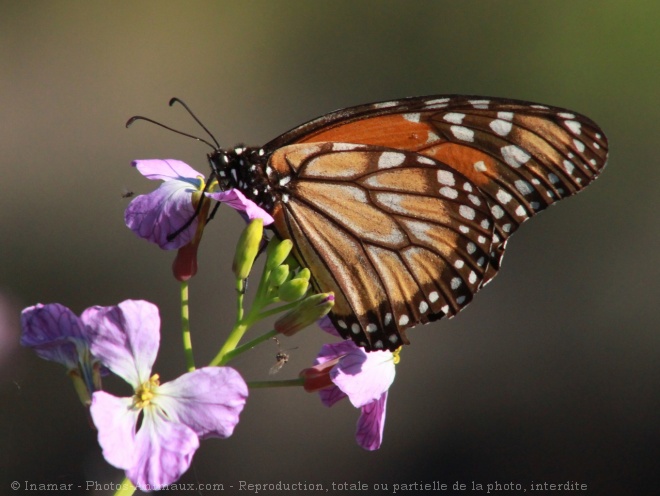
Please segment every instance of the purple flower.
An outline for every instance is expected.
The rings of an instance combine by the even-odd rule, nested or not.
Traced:
[[[377,450],[382,443],[388,390],[395,378],[395,364],[399,361],[398,352],[382,351],[367,352],[351,341],[344,341],[339,343],[323,345],[313,367],[303,370],[301,374],[305,380],[304,386],[307,391],[318,391],[323,404],[329,407],[345,397],[356,407],[362,411],[357,424],[356,439],[361,447],[368,450]],[[321,327],[332,334],[336,333],[328,317],[320,320]]]
[[[79,318],[69,309],[59,304],[55,303],[46,305],[40,304],[24,309],[21,314],[21,325],[22,329],[21,344],[34,350],[39,357],[62,364],[66,367],[82,402],[89,405],[92,393],[101,388],[101,375],[103,371],[99,362],[92,354],[90,347],[97,334],[97,330],[94,326],[93,320],[94,308],[86,309]]]
[[[170,159],[166,160],[154,159],[150,160],[137,160],[132,163],[147,179],[165,181],[154,191],[145,195],[140,195],[131,201],[125,212],[125,224],[139,236],[167,250],[180,249],[174,262],[173,271],[177,280],[187,280],[197,272],[197,251],[211,204],[206,198],[211,198],[226,204],[242,213],[250,219],[263,218],[265,226],[273,222],[272,217],[236,189],[223,192],[212,191],[217,188],[217,183],[212,183],[202,198],[205,182],[204,176],[182,161]],[[204,202],[195,216],[200,201]],[[189,221],[190,225],[182,229]]]
[[[119,398],[102,391],[94,393],[90,410],[106,460],[111,464],[125,471],[132,483],[142,490],[153,490],[176,481],[189,467],[200,438],[215,437],[226,438],[232,434],[247,397],[247,385],[235,369],[227,367],[205,367],[185,374],[170,382],[161,384],[158,374],[152,374],[151,369],[158,351],[160,320],[157,307],[148,302],[127,300],[114,307],[95,307],[91,316],[96,328],[101,330],[92,345],[92,352],[113,372],[128,382],[134,389],[133,397]]]
[[[151,180],[162,180],[163,182],[157,189],[147,195],[139,195],[131,201],[125,212],[125,224],[140,237],[157,244],[163,249],[177,249],[189,243],[194,237],[200,217],[196,217],[189,226],[172,239],[168,239],[169,234],[174,233],[189,221],[194,215],[204,187],[204,176],[183,162],[176,160],[137,160],[132,163],[142,175]]]

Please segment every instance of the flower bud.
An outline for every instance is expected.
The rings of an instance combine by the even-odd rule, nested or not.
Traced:
[[[329,312],[334,305],[334,294],[331,292],[312,295],[306,298],[302,301],[293,309],[282,316],[275,322],[274,327],[276,331],[287,336],[291,336],[306,327],[314,323]]]
[[[310,280],[311,274],[310,270],[307,268],[302,268],[304,269],[300,270],[296,276],[296,278],[301,279],[308,281]]]
[[[293,302],[303,297],[308,290],[309,286],[309,282],[306,279],[295,278],[285,282],[279,287],[278,296],[282,301],[289,302]]]
[[[269,243],[266,251],[267,255],[266,266],[266,270],[272,270],[283,263],[291,251],[293,244],[290,239],[280,240],[274,236]]]
[[[300,268],[300,264],[293,254],[294,253],[290,253],[285,260],[284,263],[289,266],[290,270],[293,271],[299,268]]]
[[[276,288],[281,286],[286,281],[289,276],[290,272],[288,265],[279,265],[273,269],[270,275],[269,281],[271,286]]]
[[[181,282],[188,280],[196,274],[198,269],[197,260],[197,255],[199,243],[195,242],[191,242],[178,249],[177,254],[173,262],[172,267],[173,273],[176,279]]]
[[[238,242],[234,259],[232,269],[238,280],[242,280],[247,278],[251,270],[259,250],[261,240],[263,236],[263,221],[260,217],[251,221],[244,230],[241,235]]]
[[[339,357],[332,360],[327,361],[309,368],[304,369],[300,372],[299,376],[304,379],[303,387],[306,392],[315,392],[334,385],[330,376],[330,372],[339,361],[341,357]]]

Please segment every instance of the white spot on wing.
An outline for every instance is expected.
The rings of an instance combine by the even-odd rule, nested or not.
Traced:
[[[418,123],[420,122],[421,113],[409,113],[403,115],[404,119],[411,122]]]
[[[581,126],[580,122],[568,120],[570,121],[565,121],[565,124],[568,129],[574,134],[579,135],[581,134]]]
[[[499,189],[496,194],[496,196],[498,200],[501,204],[505,204],[509,202],[512,198],[510,194],[504,190],[503,189]]]
[[[437,174],[437,178],[439,183],[447,186],[454,186],[455,184],[455,178],[453,173],[449,171],[445,170],[438,170]]]
[[[482,99],[480,100],[468,100],[473,106],[474,108],[481,109],[487,109],[490,102],[490,101],[486,99]]]
[[[442,98],[438,99],[434,99],[426,101],[425,104],[427,107],[438,108],[441,106],[445,107],[448,102],[449,102],[449,98]]]
[[[461,205],[459,208],[459,214],[463,217],[469,220],[473,220],[475,216],[475,211],[474,209],[470,207],[465,205]]]
[[[499,205],[495,205],[491,207],[491,212],[496,219],[501,219],[504,215],[504,211]]]
[[[504,160],[507,164],[514,168],[518,168],[525,163],[531,158],[530,155],[516,145],[507,145],[501,148],[501,153]]]
[[[435,165],[436,163],[435,161],[427,157],[420,155],[418,155],[417,158],[417,162],[420,163],[430,165]]]
[[[453,112],[449,112],[444,115],[443,118],[446,121],[455,124],[461,124],[463,119],[465,118],[465,114]]]
[[[434,143],[435,142],[439,140],[439,136],[433,132],[429,130],[427,140],[426,139],[426,144]]]
[[[567,160],[564,160],[563,163],[565,169],[568,173],[572,175],[574,171],[575,167],[573,163]]]
[[[501,136],[505,136],[511,131],[512,127],[512,123],[504,120],[496,119],[489,124],[489,127],[497,134]]]
[[[532,193],[534,191],[532,186],[526,181],[522,180],[515,180],[514,185],[519,192],[524,195],[528,195]]]
[[[452,134],[458,139],[463,141],[474,142],[474,131],[468,128],[461,126],[454,125],[450,127]]]
[[[458,191],[450,187],[445,186],[440,189],[440,194],[441,194],[446,197],[452,199],[456,199],[458,196]]]
[[[342,143],[336,142],[338,143],[333,143],[332,148],[333,151],[349,151],[361,148],[361,146],[359,145],[354,144],[350,143]]]
[[[393,107],[398,105],[400,103],[397,101],[386,101],[388,102],[383,102],[377,103],[372,105],[372,108],[376,109]]]
[[[392,152],[389,151],[381,153],[378,162],[378,168],[381,169],[396,167],[402,164],[405,160],[405,154],[397,152]]]
[[[479,161],[474,163],[474,167],[476,171],[480,172],[484,172],[488,169],[483,161]]]

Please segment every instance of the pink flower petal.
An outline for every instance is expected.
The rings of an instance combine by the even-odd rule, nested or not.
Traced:
[[[135,437],[135,445],[134,464],[126,470],[127,476],[135,486],[144,491],[157,490],[178,480],[189,467],[193,456],[199,445],[199,439],[192,429],[182,424],[170,421],[162,417],[151,408],[147,408],[144,412],[143,422]]]
[[[194,236],[197,228],[198,219],[194,218],[191,224],[172,239],[167,239],[170,235],[176,232],[190,220],[195,214],[196,209],[192,201],[193,192],[198,191],[198,187],[182,181],[172,180],[161,184],[159,188],[146,195],[140,195],[131,201],[125,212],[125,225],[140,237],[157,244],[163,249],[176,249],[189,243]]]
[[[231,207],[240,212],[244,212],[250,220],[257,218],[263,219],[265,225],[272,224],[274,221],[273,217],[251,200],[247,199],[243,193],[236,189],[231,189],[227,191],[208,193],[205,194],[209,197],[226,204]]]
[[[92,353],[114,373],[124,379],[135,388],[149,379],[152,367],[158,351],[160,336],[160,319],[157,307],[151,303],[139,300],[126,300],[118,305],[110,307],[93,307],[85,311],[81,317],[87,324],[95,328],[103,330],[91,346]]]
[[[358,420],[356,432],[356,438],[358,445],[367,450],[373,451],[380,448],[382,443],[386,412],[386,404],[388,394],[386,390],[379,399],[366,405],[361,408],[361,414]]]
[[[118,398],[102,391],[98,391],[93,394],[90,411],[94,424],[98,431],[98,440],[103,452],[104,458],[115,467],[122,469],[130,468],[133,464],[136,451],[135,440],[135,429],[139,412],[131,408],[132,398]]]
[[[247,385],[238,372],[228,367],[205,367],[183,375],[178,378],[159,387],[157,403],[169,417],[190,427],[201,437],[218,437],[225,438],[231,435],[239,420],[239,416],[245,404],[248,393]]]
[[[346,340],[336,343],[329,343],[322,346],[315,360],[315,365],[324,363],[331,360],[347,355],[347,354],[361,349],[352,341]]]
[[[56,303],[46,305],[40,304],[24,309],[21,314],[21,324],[22,330],[21,345],[32,348],[41,358],[63,364],[69,369],[77,369],[80,359],[80,346],[86,345],[93,337],[93,332],[86,328],[77,316],[65,306]]]
[[[326,332],[336,337],[342,338],[341,336],[332,322],[329,316],[325,315],[327,316],[322,317],[318,322],[319,327]]]
[[[161,180],[166,181],[174,179],[184,180],[187,179],[195,179],[200,176],[204,177],[204,175],[197,171],[187,164],[181,161],[173,159],[148,159],[144,160],[133,160],[132,165],[137,168],[140,173],[148,179],[153,180]]]
[[[337,386],[333,386],[328,388],[318,391],[320,399],[323,405],[328,407],[332,406],[339,401],[347,397],[347,395],[340,390]]]
[[[343,392],[347,394],[354,407],[361,407],[376,400],[389,389],[394,380],[395,374],[395,366],[392,353],[388,351],[374,351],[367,353],[362,348],[358,348],[345,356],[331,372],[331,377],[333,381]]]

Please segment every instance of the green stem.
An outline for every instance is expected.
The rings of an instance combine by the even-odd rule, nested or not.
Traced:
[[[299,378],[295,379],[278,381],[252,381],[247,383],[249,388],[253,389],[258,388],[264,388],[287,387],[291,387],[302,386],[304,383],[304,378]]]
[[[182,327],[182,333],[184,352],[186,362],[187,370],[191,371],[195,370],[195,366],[190,329],[189,312],[189,285],[187,281],[183,281],[181,284],[181,305]]]
[[[212,366],[218,366],[223,363],[225,363],[224,356],[235,349],[238,343],[250,325],[243,323],[239,323],[234,328],[218,353],[211,361],[209,365]]]
[[[243,304],[245,291],[245,281],[242,279],[238,279],[236,282],[236,287],[238,295],[237,300],[237,322],[241,322],[243,318],[244,312]]]
[[[253,348],[262,342],[272,338],[278,334],[276,330],[272,330],[232,350],[225,353],[218,365],[224,365],[240,354]],[[216,365],[212,363],[211,365]]]

